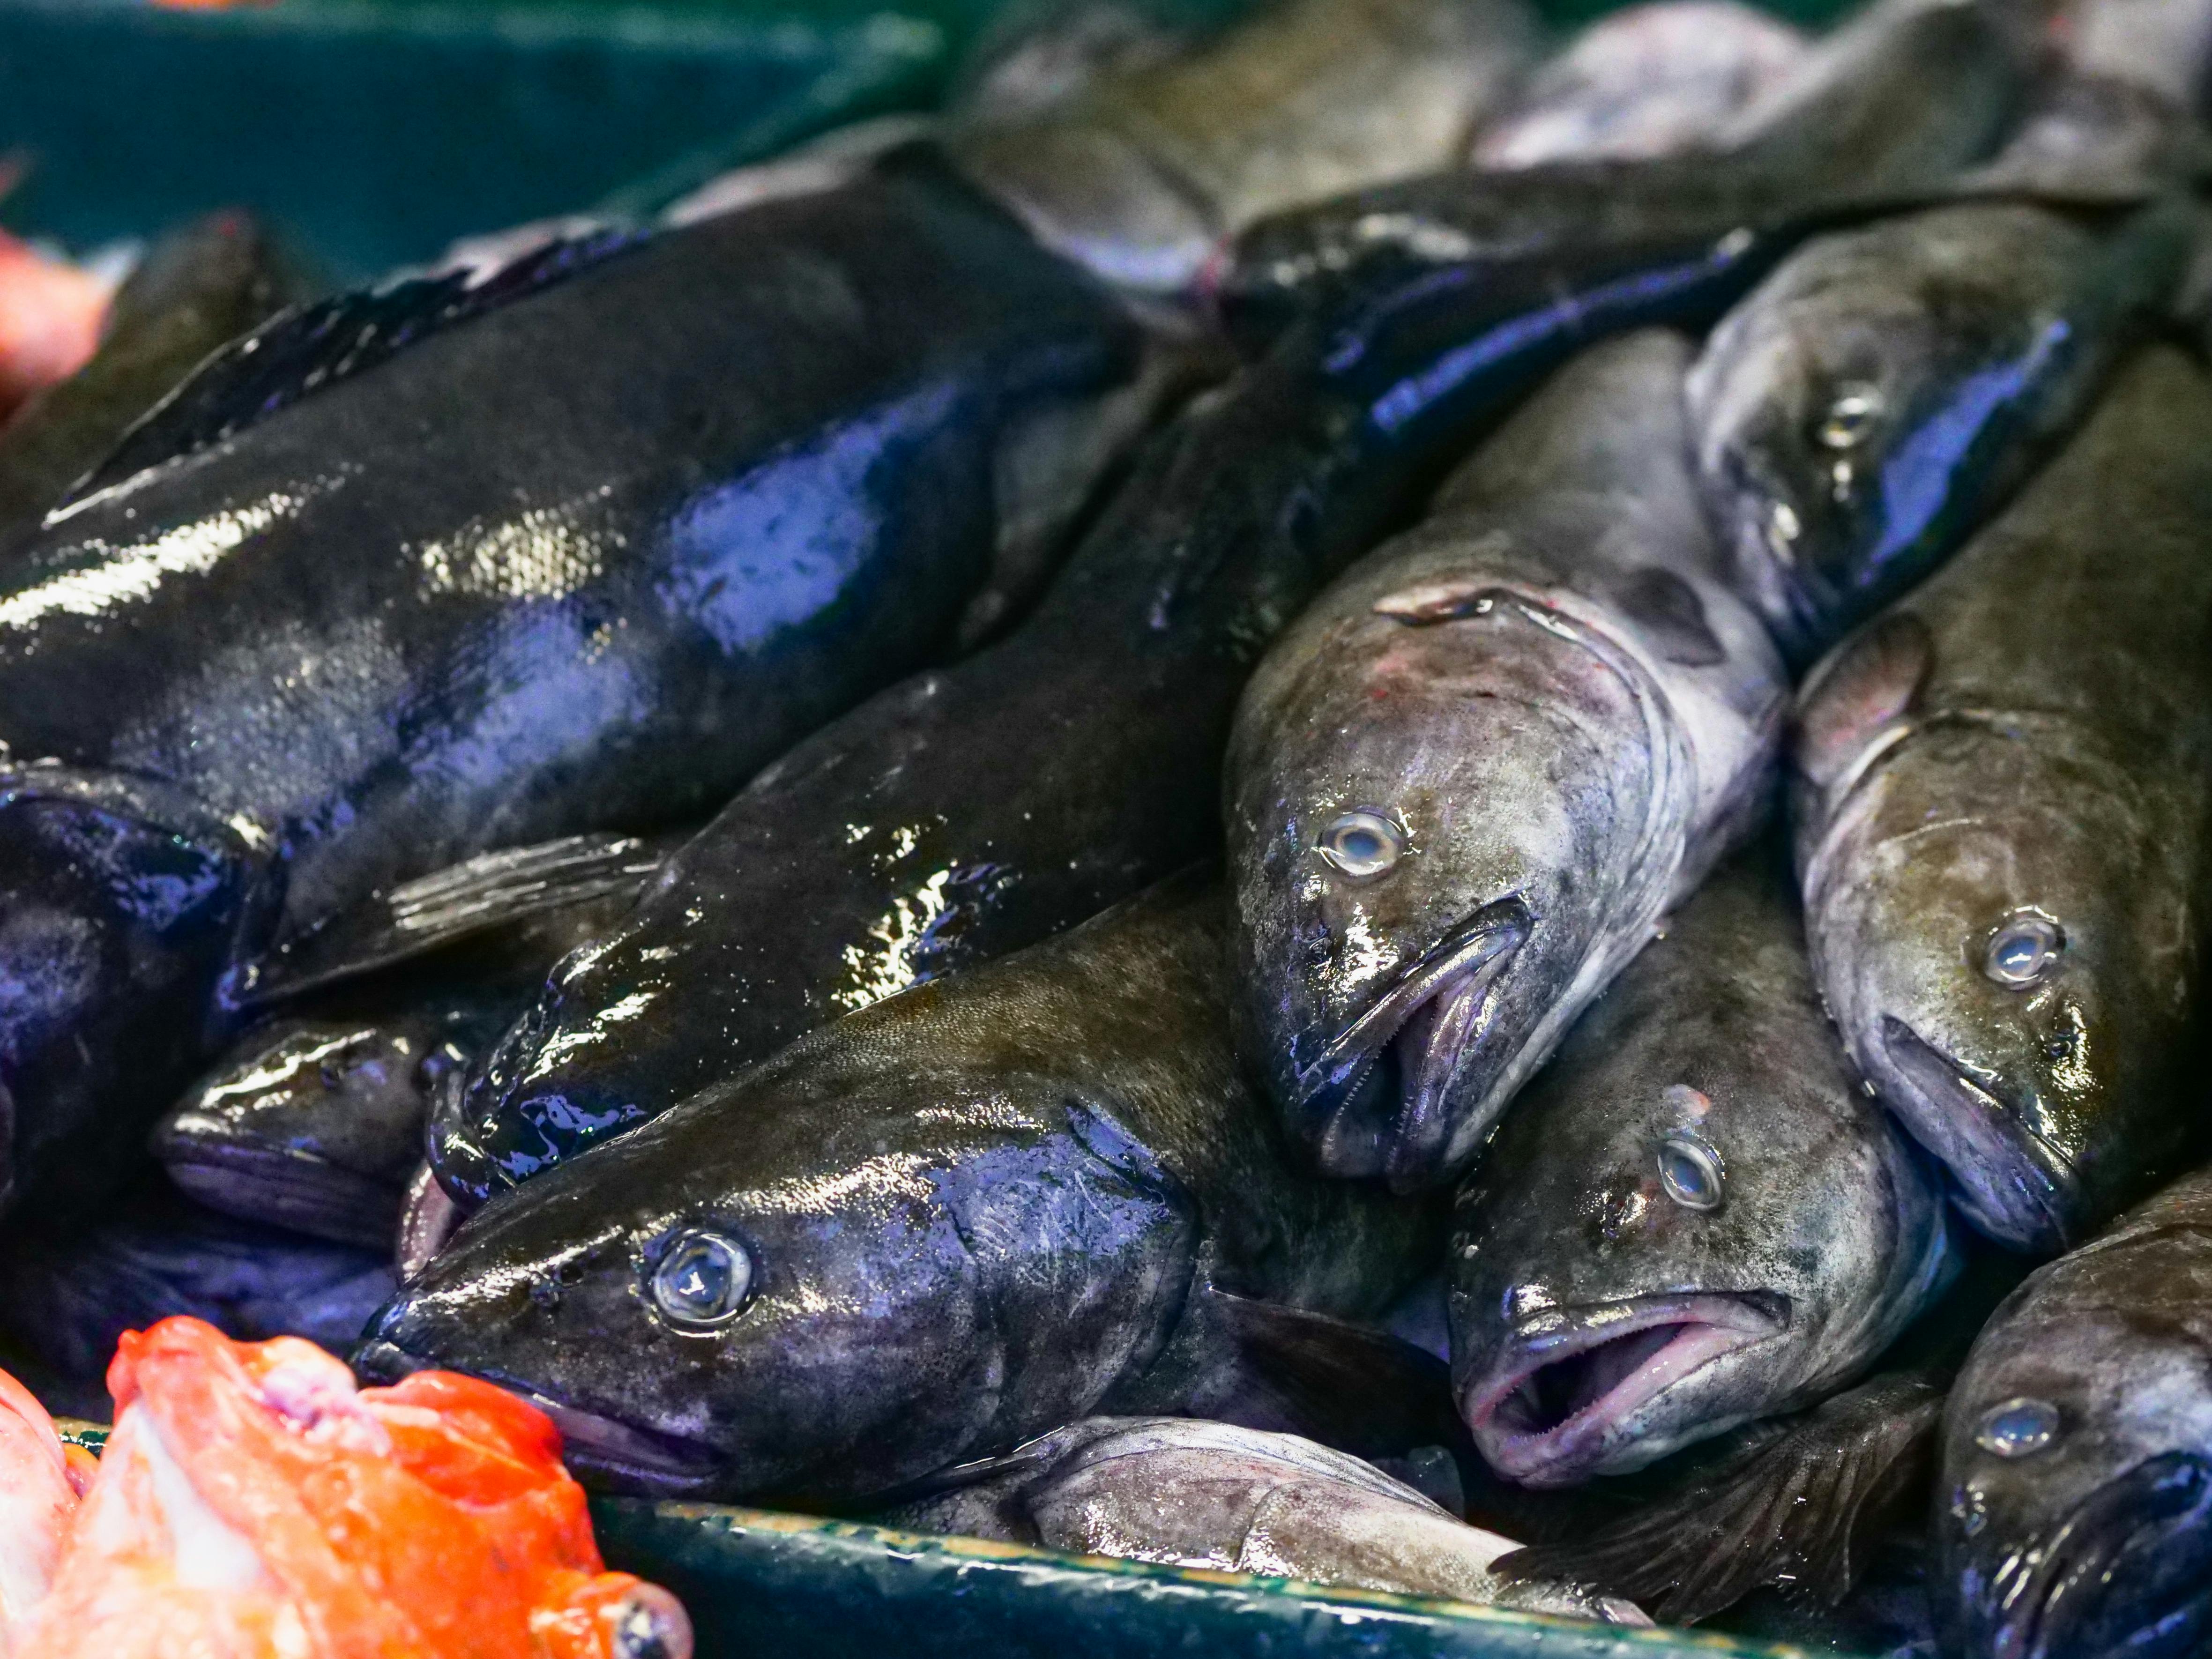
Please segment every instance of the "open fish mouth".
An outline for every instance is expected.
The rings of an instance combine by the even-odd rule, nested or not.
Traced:
[[[2016,1249],[2054,1255],[2073,1247],[2073,1218],[2081,1213],[2081,1182],[2069,1159],[2029,1126],[2026,1115],[1998,1097],[1988,1085],[1903,1021],[1885,1013],[1881,1021],[1881,1048],[1893,1087],[1884,1092],[1914,1136],[1947,1167],[1958,1189],[1960,1205],[1979,1228]]]
[[[1462,1413],[1486,1462],[1505,1478],[1534,1487],[1571,1484],[1591,1474],[1617,1449],[1630,1423],[1664,1393],[1718,1359],[1784,1333],[1790,1325],[1790,1304],[1778,1293],[1754,1291],[1642,1297],[1577,1311],[1551,1310],[1529,1318],[1486,1375],[1473,1379],[1462,1393]]]
[[[1484,1027],[1496,988],[1534,924],[1520,898],[1510,897],[1483,908],[1447,935],[1298,1074],[1297,1106],[1322,1169],[1346,1179],[1386,1176],[1396,1185],[1403,1176],[1437,1170],[1453,1126],[1445,1102],[1468,1043]]]
[[[710,1450],[672,1436],[644,1429],[546,1395],[495,1371],[443,1365],[412,1354],[388,1341],[376,1340],[362,1344],[352,1356],[352,1365],[363,1382],[393,1382],[416,1371],[432,1369],[464,1370],[522,1398],[550,1418],[562,1435],[563,1462],[595,1490],[657,1497],[693,1496],[705,1492],[714,1486],[720,1460]]]
[[[2212,1463],[2195,1453],[2175,1451],[2153,1455],[2085,1497],[2052,1530],[2025,1548],[2008,1549],[2003,1559],[1969,1598],[1966,1653],[1982,1659],[2180,1659],[2200,1653],[2212,1628]]]

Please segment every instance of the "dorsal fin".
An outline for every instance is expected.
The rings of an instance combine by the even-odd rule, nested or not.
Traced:
[[[639,232],[611,229],[538,247],[489,275],[471,269],[407,279],[294,307],[215,352],[125,433],[112,453],[65,495],[58,510],[64,510],[146,471],[225,441],[270,415],[380,364],[416,342],[558,283],[641,240]]]

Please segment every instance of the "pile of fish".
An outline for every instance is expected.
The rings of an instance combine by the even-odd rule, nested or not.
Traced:
[[[1553,41],[1516,0],[1285,0],[1206,33],[1101,3],[1010,25],[940,117],[865,123],[629,222],[571,220],[489,235],[375,289],[325,297],[241,214],[158,243],[115,296],[93,355],[0,434],[0,1349],[52,1409],[120,1417],[88,1522],[32,1626],[80,1643],[172,1592],[143,1504],[186,1457],[161,1389],[226,1390],[374,1462],[397,1407],[456,1411],[547,1478],[619,1493],[793,1506],[908,1527],[1632,1623],[1698,1621],[1857,1650],[2021,1659],[2212,1653],[2212,1116],[2197,1109],[2212,864],[2212,163],[2209,0],[1874,0],[1816,38],[1727,0],[1656,0]],[[277,1652],[276,1622],[384,1616],[263,1558],[223,1589],[216,1654]],[[602,1621],[612,1659],[677,1652],[682,1615],[640,1589]],[[556,1572],[518,1605],[599,1592],[588,1532],[546,1534]],[[58,1514],[65,1467],[42,1449],[5,1496]]]

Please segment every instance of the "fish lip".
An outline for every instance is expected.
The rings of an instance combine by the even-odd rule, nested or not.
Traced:
[[[1972,1146],[1974,1168],[1995,1170],[2002,1190],[2011,1196],[1997,1215],[1975,1214],[1977,1221],[2003,1227],[2003,1237],[2025,1248],[2062,1252],[2078,1243],[2068,1218],[2082,1212],[2081,1179],[2069,1158],[2028,1124],[2027,1115],[1905,1022],[1885,1012],[1878,1024],[1891,1103],[1920,1141],[1949,1168],[1953,1161],[1942,1149],[1965,1140]],[[1951,1178],[1978,1211],[1985,1193],[1969,1185],[1954,1167]]]
[[[2024,1547],[2008,1550],[1972,1611],[1982,1627],[1970,1650],[1994,1659],[2118,1659],[2122,1653],[2149,1659],[2173,1659],[2198,1650],[2207,1613],[2212,1613],[2212,1462],[2191,1451],[2171,1451],[2148,1456],[2084,1496],[2054,1526]],[[2175,1582],[2121,1630],[2096,1628],[2112,1594],[2161,1573]],[[2136,1640],[2146,1630],[2175,1622],[2193,1608],[2200,1616],[2176,1631],[2172,1643]]]
[[[1424,1044],[1410,1098],[1401,1095],[1387,1129],[1394,1146],[1385,1158],[1392,1177],[1432,1164],[1449,1132],[1439,1107],[1467,1039],[1494,988],[1534,927],[1533,915],[1517,894],[1481,907],[1453,928],[1295,1075],[1294,1100],[1299,1116],[1310,1124],[1325,1168],[1348,1176],[1386,1172],[1351,1164],[1338,1146],[1358,1138],[1346,1121],[1347,1105],[1370,1065],[1425,1006],[1434,1006],[1437,1015]]]
[[[562,1436],[562,1461],[572,1472],[593,1475],[599,1488],[657,1497],[692,1496],[712,1488],[720,1460],[708,1449],[656,1431],[647,1430],[548,1395],[494,1368],[448,1365],[422,1358],[384,1339],[372,1339],[356,1348],[352,1361],[356,1371],[388,1380],[429,1369],[451,1370],[494,1384],[542,1411],[551,1419]]]
[[[1790,1303],[1778,1292],[1728,1291],[1637,1297],[1576,1309],[1547,1309],[1524,1317],[1493,1364],[1462,1390],[1462,1413],[1486,1461],[1505,1478],[1528,1486],[1565,1486],[1594,1473],[1607,1450],[1605,1431],[1714,1361],[1786,1333],[1790,1324]],[[1565,1358],[1594,1352],[1617,1340],[1671,1326],[1685,1328],[1596,1398],[1548,1428],[1533,1432],[1506,1428],[1497,1420],[1500,1408],[1543,1369]]]

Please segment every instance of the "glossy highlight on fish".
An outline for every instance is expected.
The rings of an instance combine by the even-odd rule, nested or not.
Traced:
[[[2212,511],[2212,386],[2177,351],[2156,347],[2130,360],[2079,434],[1958,557],[1831,653],[1802,693],[1795,746],[1798,859],[1816,976],[1856,1061],[1911,1133],[1946,1166],[1960,1209],[1978,1229],[2013,1249],[2047,1255],[2075,1243],[2175,1167],[2197,1130],[2193,1087],[2212,726],[2212,665],[2203,648],[2212,587],[2198,529]]]
[[[1780,665],[1759,622],[1727,588],[1691,475],[1680,383],[1690,350],[1680,336],[1652,330],[1591,349],[1559,374],[1443,487],[1425,524],[1372,553],[1304,613],[1261,663],[1239,708],[1224,782],[1236,933],[1240,1045],[1296,1136],[1332,1176],[1385,1178],[1400,1191],[1437,1184],[1473,1163],[1518,1089],[1677,902],[1766,811],[1786,690]]]

